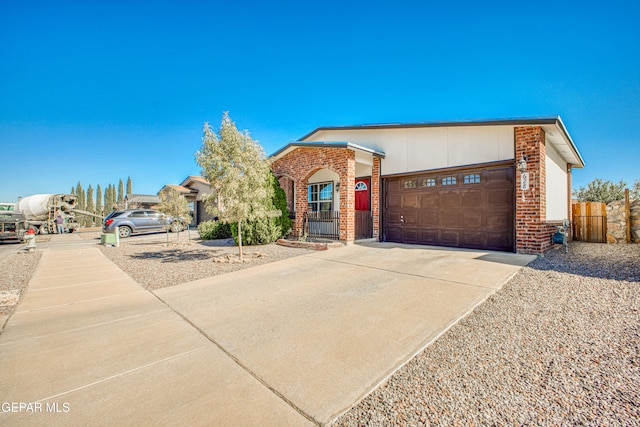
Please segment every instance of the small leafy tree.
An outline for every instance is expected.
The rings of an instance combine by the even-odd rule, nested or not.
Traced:
[[[201,167],[203,176],[210,182],[214,191],[205,201],[205,206],[208,212],[225,222],[237,224],[239,256],[243,260],[242,245],[242,227],[245,222],[277,216],[280,212],[274,209],[270,202],[273,194],[270,178],[270,170],[263,148],[251,138],[248,132],[239,132],[226,111],[222,118],[220,128],[217,135],[208,123],[204,123],[202,147],[196,154],[196,160]]]
[[[630,192],[630,198],[634,200],[639,200],[640,198],[640,179],[636,179],[635,181],[634,179],[634,183]]]
[[[614,183],[609,180],[605,180],[597,178],[592,181],[585,187],[581,187],[574,192],[574,196],[581,202],[598,202],[609,203],[613,201],[625,199],[624,198],[626,183],[622,180],[617,183]]]
[[[187,223],[190,223],[192,219],[190,215],[190,210],[186,198],[175,189],[166,186],[159,194],[161,202],[158,210],[171,217],[175,218],[179,218]],[[181,223],[177,230],[177,240],[179,243],[180,233],[182,230],[182,225]]]
[[[243,241],[250,245],[268,244],[289,233],[291,226],[291,222],[286,203],[286,195],[280,186],[279,182],[275,176],[271,172],[270,179],[273,190],[273,196],[271,200],[265,200],[268,209],[277,209],[278,215],[274,217],[270,217],[258,218],[254,220],[245,222],[243,229]],[[231,229],[235,242],[238,243],[237,224],[231,224]]]

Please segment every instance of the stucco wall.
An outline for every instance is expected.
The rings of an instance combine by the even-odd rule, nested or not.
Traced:
[[[420,128],[336,130],[318,132],[304,141],[315,142],[340,142],[347,141],[385,152],[385,158],[382,163],[382,175],[421,171],[514,159],[514,126],[492,126],[464,127]]]
[[[560,155],[551,144],[546,144],[546,216],[546,221],[561,221],[569,218],[568,202],[567,165]]]

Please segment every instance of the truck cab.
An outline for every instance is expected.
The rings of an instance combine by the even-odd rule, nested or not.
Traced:
[[[0,203],[0,241],[11,240],[22,241],[26,230],[26,224],[24,216],[22,214],[15,212],[15,203]]]

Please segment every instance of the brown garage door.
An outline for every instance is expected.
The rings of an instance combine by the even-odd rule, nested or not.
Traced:
[[[384,237],[386,241],[508,251],[514,251],[514,169],[511,165],[495,167],[446,171],[431,174],[427,173],[385,179]]]

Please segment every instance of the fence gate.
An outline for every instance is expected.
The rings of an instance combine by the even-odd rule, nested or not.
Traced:
[[[573,226],[573,239],[579,241],[601,243],[606,243],[606,204],[598,202],[582,202],[572,204]]]

